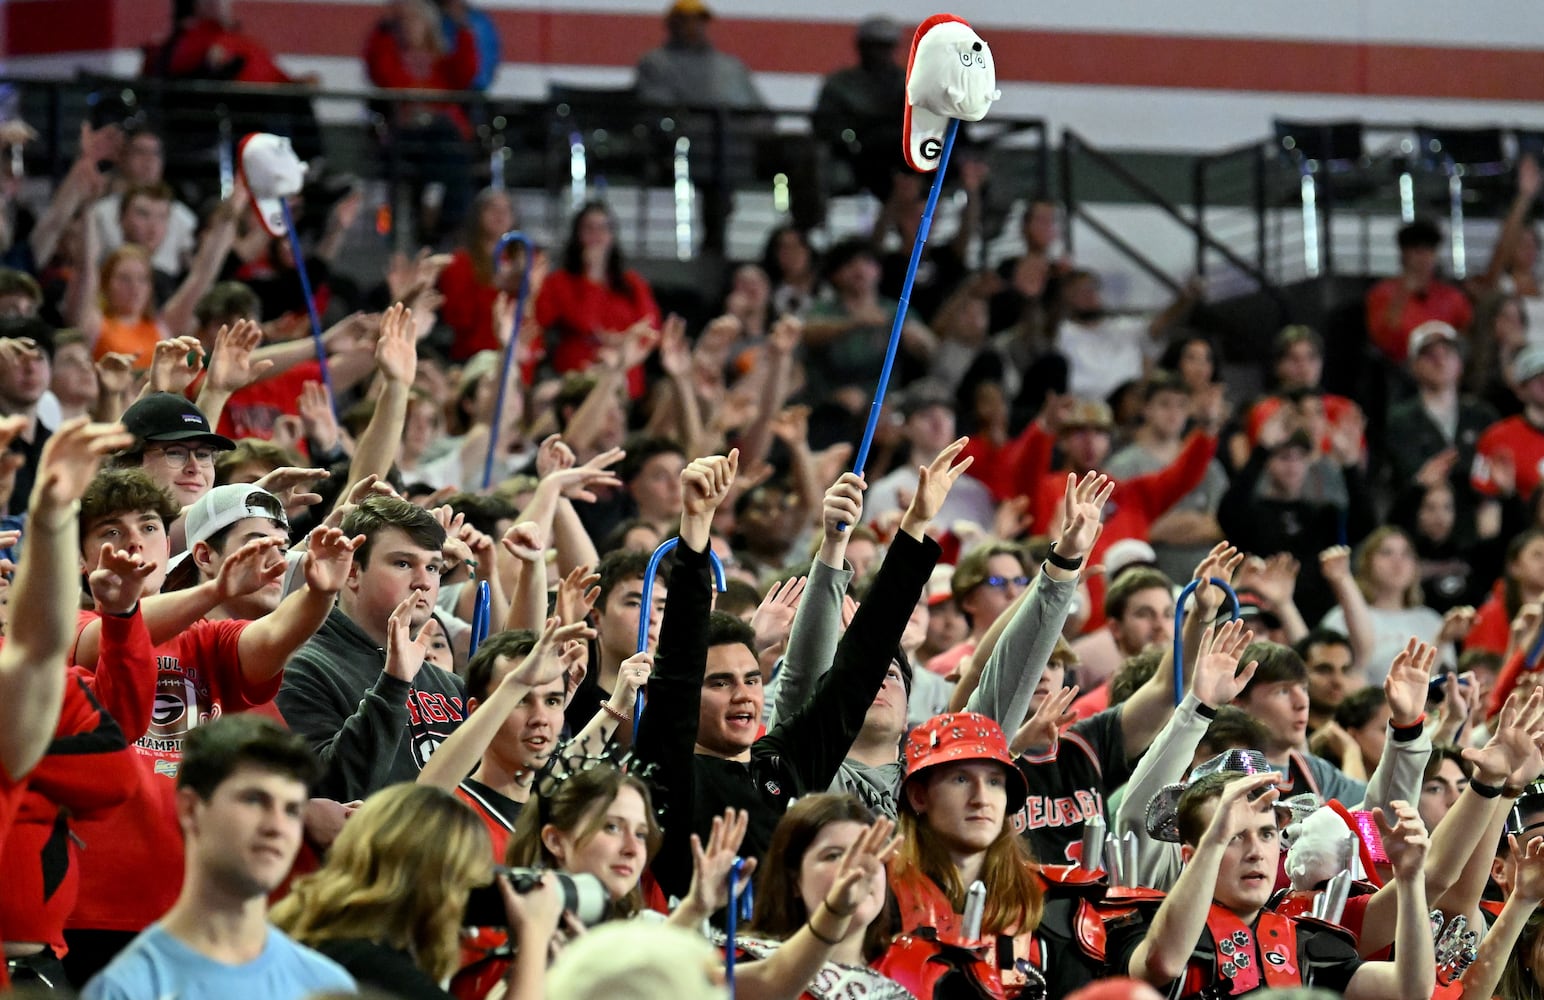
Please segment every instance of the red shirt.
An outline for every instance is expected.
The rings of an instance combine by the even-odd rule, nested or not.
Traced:
[[[453,360],[460,362],[483,350],[502,350],[502,343],[493,328],[492,312],[499,290],[490,282],[484,282],[479,276],[469,253],[464,247],[455,251],[450,262],[440,275],[438,287],[445,300],[440,309],[440,318],[454,333],[450,353]]]
[[[1506,609],[1504,597],[1505,581],[1498,581],[1489,597],[1478,609],[1474,625],[1464,640],[1464,650],[1478,649],[1503,655],[1509,643],[1510,619]]]
[[[536,300],[536,321],[546,332],[549,353],[558,372],[583,371],[595,362],[602,346],[601,334],[622,332],[641,320],[647,320],[657,327],[660,320],[659,310],[648,284],[636,272],[628,271],[622,276],[628,290],[624,293],[590,281],[587,277],[559,269],[548,275]],[[642,367],[629,371],[628,388],[632,398],[641,397],[644,388]]]
[[[239,59],[240,69],[230,79],[235,82],[279,84],[296,82],[277,65],[271,52],[257,40],[232,29],[213,19],[201,19],[191,23],[173,40],[170,52],[166,54],[165,68],[170,75],[178,77],[202,77]],[[146,75],[152,75],[153,64],[146,64]]]
[[[415,67],[402,50],[394,24],[390,20],[379,23],[368,39],[364,57],[370,81],[380,88],[456,91],[469,89],[478,69],[476,41],[468,28],[460,28],[449,50],[435,59],[424,69]],[[399,114],[410,114],[416,109],[428,110],[448,117],[468,140],[472,137],[471,125],[464,106],[452,103],[427,105],[405,105],[398,107]]]
[[[1155,472],[1119,481],[1104,509],[1103,529],[1087,559],[1089,564],[1097,565],[1108,547],[1117,541],[1128,538],[1146,539],[1153,523],[1200,484],[1215,453],[1217,441],[1214,437],[1197,431],[1190,434],[1176,459],[1169,465]],[[1066,490],[1066,472],[1042,474],[1037,491],[1031,496],[1035,525],[1048,526],[1057,521],[1057,508],[1063,501]],[[1102,575],[1087,577],[1092,611],[1083,632],[1090,632],[1104,624],[1103,602],[1106,583]]]
[[[1281,407],[1283,400],[1280,396],[1269,396],[1257,402],[1248,413],[1245,430],[1251,447],[1257,444],[1261,428]],[[1356,412],[1356,403],[1345,397],[1327,393],[1322,395],[1326,424],[1331,427]],[[1319,453],[1328,453],[1332,447],[1327,428],[1319,443]]]
[[[1516,494],[1525,499],[1531,497],[1544,479],[1544,432],[1532,425],[1523,414],[1499,420],[1482,433],[1476,446],[1476,459],[1471,474],[1471,485],[1483,495],[1494,496],[1498,491],[1491,478],[1491,459],[1503,453],[1510,456],[1516,471]]]
[[[8,833],[19,804],[25,785],[25,779],[14,779],[0,766],[0,848],[8,839]],[[10,985],[6,964],[0,960],[0,992],[7,990]]]
[[[269,440],[273,435],[275,421],[281,416],[299,416],[298,399],[306,382],[322,383],[321,365],[312,360],[300,363],[281,373],[261,380],[234,393],[224,407],[217,432],[232,438],[254,438]]]
[[[78,833],[86,848],[81,855],[81,894],[67,927],[138,932],[163,915],[179,894],[183,875],[183,840],[175,809],[176,778],[184,739],[189,731],[228,712],[245,711],[272,700],[280,685],[281,674],[257,686],[247,681],[241,673],[238,642],[249,622],[201,620],[172,640],[154,649],[158,664],[155,707],[147,734],[136,742],[138,776],[128,801],[103,818],[79,823]],[[81,628],[92,619],[90,613],[81,613]]]
[[[98,672],[72,666],[59,723],[45,757],[29,775],[14,824],[0,854],[0,867],[5,873],[5,891],[0,893],[0,936],[11,941],[47,943],[58,957],[65,954],[64,922],[76,905],[80,876],[78,848],[67,822],[103,816],[128,799],[139,769],[129,742],[142,736],[150,723],[157,668],[148,633],[139,613],[130,618],[104,617]]]
[[[1402,278],[1387,278],[1375,284],[1366,296],[1366,313],[1369,338],[1390,361],[1401,365],[1407,360],[1409,335],[1419,325],[1430,320],[1442,320],[1462,332],[1469,326],[1472,316],[1472,307],[1467,297],[1459,288],[1444,281],[1433,280],[1423,292],[1408,295],[1402,310],[1392,323],[1389,318],[1389,308],[1399,290]]]

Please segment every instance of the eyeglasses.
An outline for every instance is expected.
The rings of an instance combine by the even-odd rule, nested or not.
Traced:
[[[180,446],[168,446],[157,450],[168,468],[177,469],[184,467],[191,456],[200,466],[212,466],[215,452],[213,448],[207,446],[191,448]],[[147,451],[147,456],[153,452]]]
[[[1024,575],[1009,577],[992,575],[983,578],[982,585],[998,589],[1002,589],[1010,585],[1022,588],[1028,586],[1030,578]]]

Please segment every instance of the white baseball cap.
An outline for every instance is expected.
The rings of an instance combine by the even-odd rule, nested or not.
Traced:
[[[289,524],[286,513],[280,500],[268,491],[249,483],[223,485],[216,487],[197,500],[188,510],[185,522],[187,545],[189,550],[198,542],[207,540],[220,531],[244,519],[256,517],[275,521],[288,532]]]

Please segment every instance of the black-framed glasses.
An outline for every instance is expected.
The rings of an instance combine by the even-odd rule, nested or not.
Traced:
[[[153,449],[161,455],[162,459],[169,468],[178,469],[186,465],[191,456],[200,466],[213,466],[215,451],[212,447],[206,446],[189,447],[176,445],[171,445]],[[147,450],[147,456],[152,451]]]
[[[1022,575],[1010,577],[993,575],[985,577],[982,581],[982,585],[998,589],[1003,589],[1010,585],[1022,588],[1028,586],[1030,579],[1027,575]]]

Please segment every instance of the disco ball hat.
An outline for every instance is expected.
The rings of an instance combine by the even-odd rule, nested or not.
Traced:
[[[1145,822],[1149,836],[1156,840],[1172,843],[1181,843],[1178,825],[1178,805],[1183,792],[1197,780],[1212,774],[1227,772],[1251,775],[1274,771],[1261,751],[1252,749],[1231,749],[1195,766],[1186,781],[1165,786],[1154,795],[1147,808]],[[1285,802],[1277,802],[1277,811],[1292,814],[1292,806]]]
[[[989,717],[976,713],[942,713],[911,730],[905,748],[905,777],[902,787],[927,770],[941,765],[974,761],[989,761],[1001,764],[1007,773],[1007,810],[1010,815],[1022,807],[1027,796],[1027,783],[1016,765],[1001,727]]]

